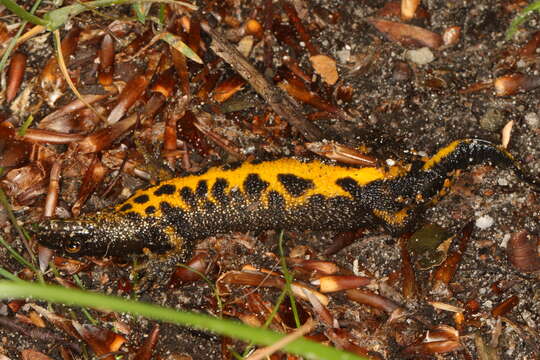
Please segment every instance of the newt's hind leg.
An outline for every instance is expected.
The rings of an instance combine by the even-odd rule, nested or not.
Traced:
[[[407,206],[397,211],[393,211],[374,209],[372,211],[373,215],[383,226],[390,234],[395,235],[400,235],[406,232],[411,230],[415,226],[417,217],[417,209],[411,206]]]

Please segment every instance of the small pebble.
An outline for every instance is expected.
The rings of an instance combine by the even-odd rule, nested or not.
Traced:
[[[498,182],[498,185],[503,186],[508,186],[509,184],[508,180],[505,178],[499,178],[497,182]]]
[[[491,131],[499,131],[503,127],[505,123],[505,119],[501,111],[495,108],[489,108],[484,115],[480,118],[479,123],[482,128]]]
[[[509,234],[505,234],[500,244],[501,249],[502,248],[506,248],[508,244],[509,239],[510,241],[511,235]]]
[[[338,59],[341,64],[347,63],[350,59],[351,55],[351,53],[350,49],[345,48],[336,52]]]
[[[539,127],[540,127],[540,118],[538,114],[534,112],[530,112],[526,114],[525,113],[524,119],[527,124],[531,129],[535,129]]]
[[[487,229],[493,225],[494,223],[494,219],[488,215],[484,215],[477,219],[475,223],[476,227],[480,228],[482,230]]]
[[[424,47],[419,49],[411,50],[406,51],[405,56],[406,59],[419,65],[424,65],[429,63],[433,61],[435,58],[431,50],[427,47]]]

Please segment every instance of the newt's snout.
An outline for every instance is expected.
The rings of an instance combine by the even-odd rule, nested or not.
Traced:
[[[67,256],[116,256],[123,257],[130,254],[143,252],[144,247],[156,252],[168,251],[171,247],[170,236],[164,232],[160,223],[154,219],[141,219],[137,217],[129,217],[110,211],[103,211],[71,219],[50,219],[39,224],[36,233],[36,241],[43,245],[52,249],[59,250]]]
[[[80,256],[94,254],[87,249],[92,248],[86,244],[91,243],[96,231],[96,224],[89,221],[81,221],[81,219],[49,219],[43,221],[37,225],[36,236],[36,240],[42,245],[55,250],[59,250],[69,255],[75,255]]]

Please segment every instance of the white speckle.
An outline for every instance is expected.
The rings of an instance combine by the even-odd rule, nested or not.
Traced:
[[[508,186],[509,183],[507,179],[505,178],[499,178],[497,182],[498,182],[498,185],[503,186]]]
[[[357,258],[356,257],[353,261],[353,275],[354,273],[357,277],[360,271],[359,270],[359,262]]]
[[[122,197],[126,197],[130,196],[132,192],[127,188],[123,188],[121,194]]]
[[[524,117],[525,121],[530,128],[535,129],[539,127],[540,125],[540,120],[539,115],[533,112],[530,112],[524,115]]]
[[[424,65],[429,63],[433,61],[435,58],[433,54],[429,48],[425,47],[419,49],[411,50],[406,51],[405,56],[405,58],[412,62],[413,62],[420,65]]]
[[[533,329],[537,327],[537,325],[531,312],[525,310],[523,311],[522,312],[522,318],[526,321],[527,325]]]
[[[500,244],[500,245],[502,248],[506,248],[509,240],[510,240],[511,236],[510,234],[505,234]]]
[[[479,294],[482,295],[486,294],[487,290],[486,289],[482,287],[482,288],[479,289]]]
[[[386,164],[389,166],[393,166],[397,163],[392,159],[386,159]]]
[[[340,63],[345,63],[349,61],[351,53],[350,50],[345,48],[336,52],[338,59]]]
[[[488,215],[484,215],[477,219],[475,223],[476,227],[477,227],[483,230],[488,228],[492,226],[494,223],[494,219]]]

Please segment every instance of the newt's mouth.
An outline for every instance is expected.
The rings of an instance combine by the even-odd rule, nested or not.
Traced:
[[[60,250],[69,255],[85,255],[81,251],[81,246],[86,240],[92,236],[92,224],[90,223],[67,219],[48,219],[37,224],[35,232],[35,238],[37,242],[44,246],[54,250]]]

